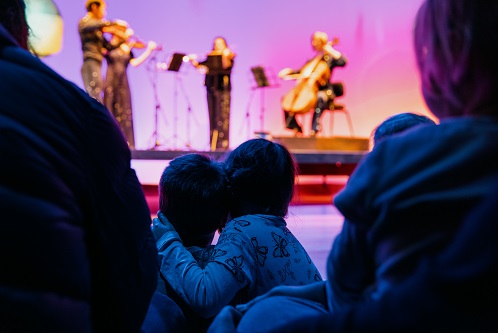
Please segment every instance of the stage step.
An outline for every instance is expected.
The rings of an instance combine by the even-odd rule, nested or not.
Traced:
[[[282,136],[280,137],[273,137],[273,141],[281,144],[285,146],[290,150],[295,153],[302,151],[342,151],[363,152],[367,152],[369,149],[369,138],[335,137],[324,138],[320,137],[290,137]]]

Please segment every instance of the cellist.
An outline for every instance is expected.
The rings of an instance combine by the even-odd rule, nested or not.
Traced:
[[[331,74],[334,67],[342,67],[346,65],[347,60],[342,53],[332,47],[338,42],[335,39],[333,43],[328,41],[328,36],[325,32],[315,31],[312,36],[311,45],[317,54],[299,70],[294,70],[290,68],[284,68],[278,74],[280,78],[285,78],[291,75],[299,74],[303,76],[310,75],[309,70],[314,70],[308,66],[314,67],[312,62],[318,60],[322,60],[328,65]],[[321,129],[320,122],[321,113],[328,107],[328,103],[335,97],[330,81],[330,75],[325,82],[318,82],[317,101],[314,109],[310,135],[314,136]],[[293,130],[295,135],[303,132],[295,117],[294,113],[284,110],[286,127]]]

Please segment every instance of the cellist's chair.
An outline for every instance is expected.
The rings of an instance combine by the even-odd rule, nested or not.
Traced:
[[[345,116],[348,124],[350,135],[352,137],[354,137],[354,132],[351,119],[350,114],[347,108],[342,104],[337,104],[335,101],[336,98],[344,95],[344,85],[340,82],[332,83],[332,91],[335,96],[329,100],[328,109],[323,111],[331,111],[330,118],[330,130],[331,136],[333,132],[334,120],[334,113],[338,112],[342,112]]]

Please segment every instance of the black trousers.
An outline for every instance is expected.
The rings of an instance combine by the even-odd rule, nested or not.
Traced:
[[[312,132],[315,133],[319,132],[321,130],[320,119],[322,115],[324,110],[328,108],[328,99],[326,100],[320,97],[317,102],[315,107],[313,110],[313,117],[311,127]],[[285,120],[286,128],[290,129],[295,130],[300,133],[302,133],[302,128],[295,118],[295,114],[287,111],[284,111]]]
[[[103,101],[102,93],[103,91],[103,80],[101,70],[102,62],[92,58],[88,58],[84,60],[81,70],[81,73],[85,89],[90,96],[96,99],[102,103]]]
[[[229,136],[230,114],[230,102],[231,98],[229,90],[218,90],[211,88],[207,88],[207,99],[209,116],[210,132],[210,137],[209,139],[211,150],[224,150],[229,148]]]

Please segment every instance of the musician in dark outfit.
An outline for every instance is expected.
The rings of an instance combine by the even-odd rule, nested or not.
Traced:
[[[338,51],[334,49],[331,42],[328,42],[328,35],[324,32],[316,31],[312,37],[312,47],[317,53],[314,59],[321,54],[323,55],[322,60],[325,61],[329,68],[331,75],[334,67],[342,67],[346,65],[347,61],[345,57]],[[330,102],[334,99],[336,95],[334,91],[333,86],[330,82],[330,76],[324,84],[319,85],[317,96],[317,101],[314,109],[311,130],[311,135],[313,136],[321,130],[320,118],[324,110],[328,108]],[[295,134],[303,132],[295,117],[295,113],[289,112],[284,110],[286,128],[294,130]],[[294,70],[290,68],[284,68],[278,73],[279,77],[284,78],[291,74],[300,74],[307,78],[310,73],[305,73],[302,71],[305,66],[299,70]],[[307,64],[314,60],[312,58]]]
[[[103,58],[107,52],[108,44],[107,40],[103,37],[103,32],[109,32],[114,23],[104,19],[105,15],[106,5],[105,1],[101,0],[87,0],[86,5],[87,13],[79,22],[78,29],[81,41],[83,56],[83,64],[81,69],[81,73],[85,89],[90,96],[102,102],[103,80],[101,70]]]
[[[153,40],[146,43],[138,39],[134,35],[134,31],[129,26],[127,22],[120,20],[115,20],[116,25],[110,41],[110,48],[106,56],[108,66],[105,79],[104,104],[117,120],[122,130],[131,149],[135,148],[131,94],[127,71],[128,65],[136,67],[143,63],[158,46]],[[135,56],[133,52],[134,49],[145,49],[139,56]]]
[[[197,62],[194,58],[190,61],[198,68],[200,72],[206,74],[205,83],[207,95],[210,129],[210,142],[211,150],[227,150],[229,147],[229,135],[231,88],[231,81],[230,76],[234,63],[235,54],[228,48],[226,40],[222,37],[217,37],[214,41],[213,48],[206,59],[202,62]],[[216,61],[212,61],[213,56],[221,56],[221,68],[216,68]]]

